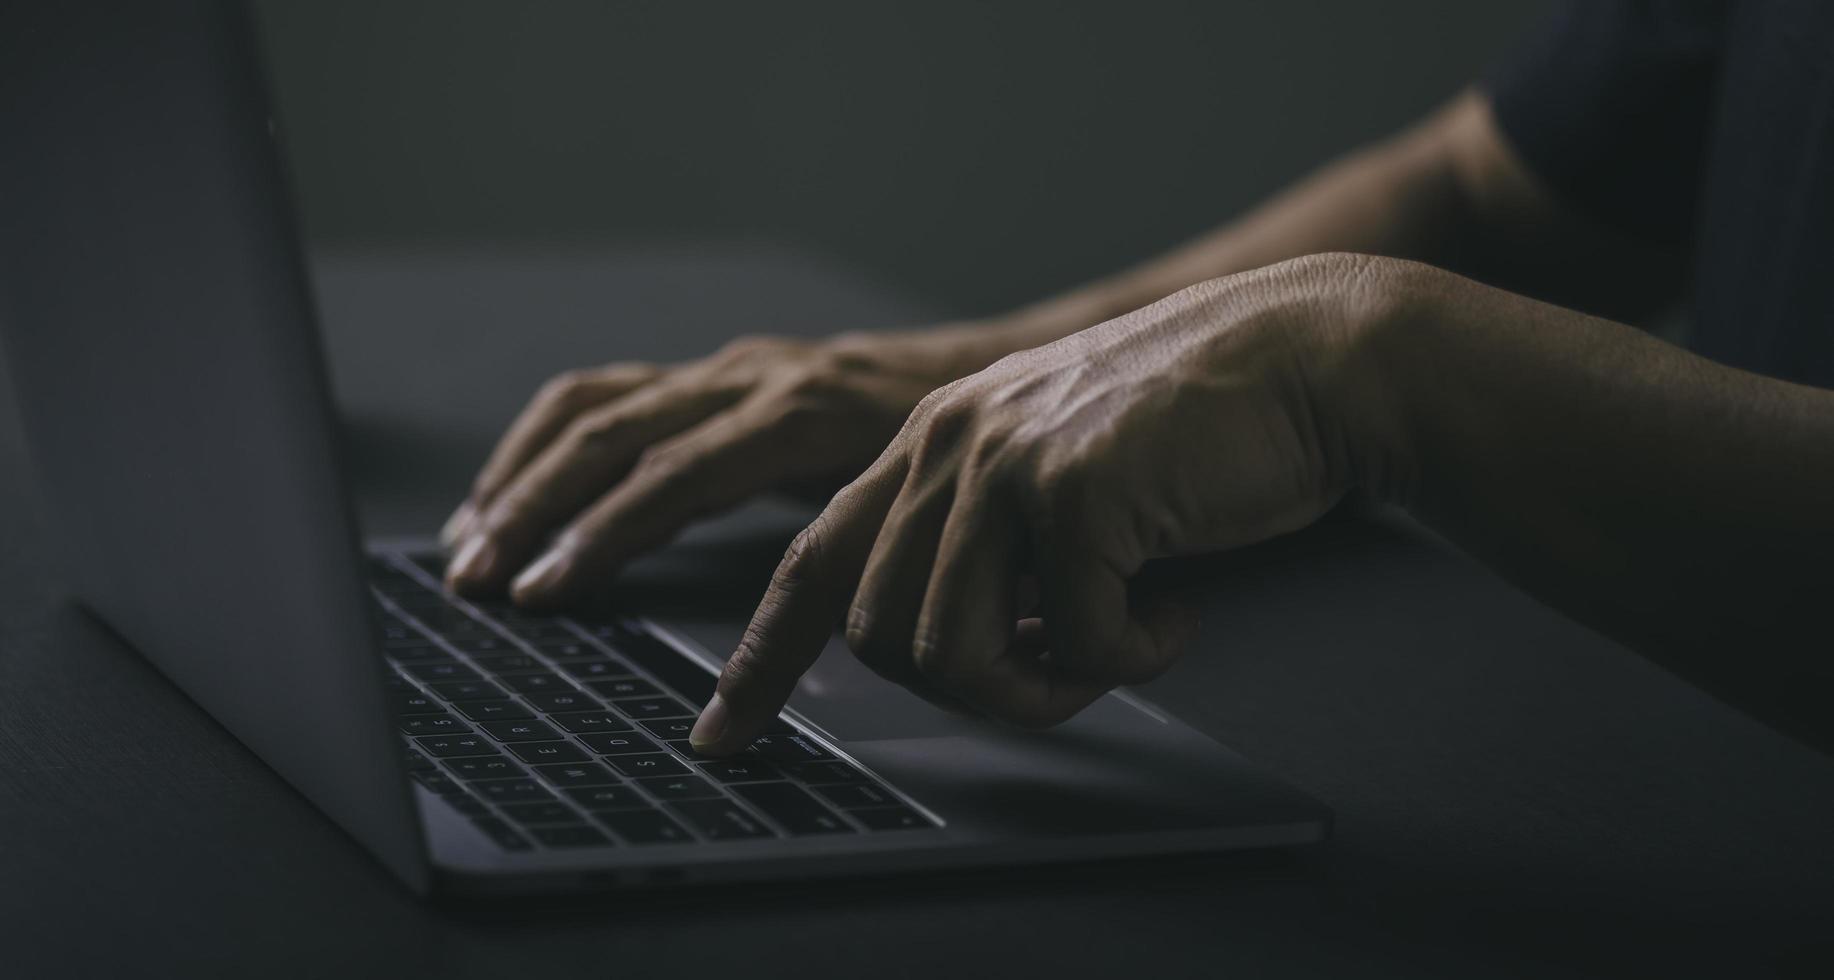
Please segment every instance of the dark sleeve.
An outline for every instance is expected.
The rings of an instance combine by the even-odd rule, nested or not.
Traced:
[[[1725,0],[1571,0],[1492,73],[1485,82],[1501,130],[1521,158],[1570,205],[1636,237],[1668,241],[1691,232],[1697,206],[1707,135],[1711,126],[1725,15]]]

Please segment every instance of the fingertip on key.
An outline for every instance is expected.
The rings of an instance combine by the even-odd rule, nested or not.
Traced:
[[[570,557],[560,550],[551,550],[543,555],[519,574],[511,584],[511,596],[517,602],[523,604],[539,604],[553,600],[568,576],[572,565]]]
[[[471,502],[467,501],[459,506],[448,519],[439,532],[438,539],[442,547],[451,549],[465,539],[476,517],[477,510]]]
[[[704,708],[690,732],[690,745],[695,751],[716,755],[723,748],[722,743],[730,726],[730,708],[721,694],[715,693]]]
[[[447,569],[446,582],[449,588],[461,592],[477,588],[492,577],[498,557],[497,549],[488,538],[482,535],[473,535],[461,545]]]

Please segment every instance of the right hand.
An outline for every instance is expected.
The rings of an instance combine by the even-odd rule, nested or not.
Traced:
[[[1004,351],[979,352],[990,341],[988,332],[966,328],[891,334],[849,334],[822,341],[769,338],[741,338],[710,357],[676,366],[625,364],[567,372],[544,385],[499,443],[475,482],[471,495],[448,522],[441,538],[455,551],[446,579],[453,590],[473,597],[509,590],[517,603],[548,606],[564,601],[647,550],[663,545],[690,522],[770,490],[837,490],[873,462],[925,394],[984,365]]]

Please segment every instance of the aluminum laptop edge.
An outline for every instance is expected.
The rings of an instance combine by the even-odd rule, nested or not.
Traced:
[[[0,337],[40,489],[78,597],[416,892],[506,893],[893,872],[1300,844],[1323,839],[1331,817],[1323,806],[1151,705],[1119,691],[1048,733],[1019,732],[943,714],[870,675],[833,643],[791,702],[790,723],[811,742],[877,776],[932,825],[922,829],[654,846],[505,850],[407,774],[386,690],[365,555],[380,554],[408,569],[424,542],[361,542],[340,470],[336,422],[249,15],[239,2],[74,0],[6,5],[0,20]],[[652,622],[673,653],[713,672],[739,624]]]

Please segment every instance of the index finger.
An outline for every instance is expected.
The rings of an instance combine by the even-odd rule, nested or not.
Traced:
[[[779,566],[742,639],[723,670],[716,689],[689,736],[695,751],[716,756],[741,751],[783,707],[801,676],[821,654],[851,598],[878,531],[902,484],[906,463],[902,453],[891,449],[873,467],[838,495],[794,541]]]

